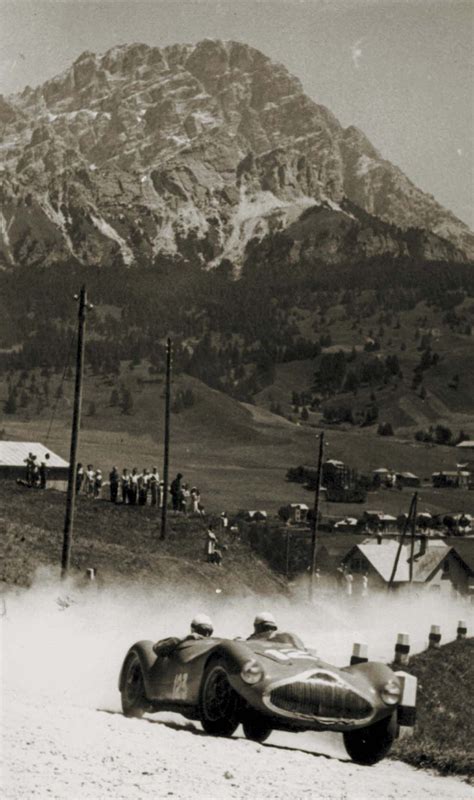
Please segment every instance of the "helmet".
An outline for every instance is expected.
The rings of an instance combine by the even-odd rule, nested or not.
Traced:
[[[213,625],[211,619],[207,615],[203,614],[197,614],[193,619],[191,623],[191,629],[192,631],[204,636],[211,636],[213,632]]]
[[[277,625],[274,616],[270,612],[265,611],[258,613],[254,620],[254,629],[258,632],[266,630],[277,630]]]

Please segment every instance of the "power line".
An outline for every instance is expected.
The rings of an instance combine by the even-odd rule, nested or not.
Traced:
[[[61,394],[60,389],[62,389],[63,383],[64,383],[67,370],[70,365],[71,358],[73,345],[75,337],[75,332],[73,329],[70,339],[69,344],[68,351],[65,363],[61,380],[57,390],[55,402],[53,406],[45,441],[46,444],[48,442],[56,411]]]

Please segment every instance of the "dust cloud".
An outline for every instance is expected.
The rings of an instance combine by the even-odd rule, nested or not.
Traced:
[[[424,592],[401,595],[372,594],[367,598],[348,598],[327,594],[308,604],[306,589],[303,585],[296,586],[293,597],[228,597],[216,568],[216,578],[206,594],[195,592],[190,584],[177,587],[126,583],[102,586],[95,582],[79,585],[73,582],[60,582],[47,571],[40,571],[29,590],[9,589],[3,593],[1,624],[2,648],[2,689],[22,697],[41,697],[55,705],[63,703],[113,711],[121,708],[117,684],[120,667],[128,647],[140,639],[157,639],[171,635],[187,635],[191,618],[198,612],[208,613],[213,618],[216,635],[231,638],[250,635],[254,615],[263,609],[274,613],[281,630],[294,631],[325,660],[340,665],[348,664],[353,642],[367,642],[370,659],[388,661],[392,658],[397,632],[410,633],[412,654],[426,648],[430,624],[440,624],[443,643],[455,638],[458,619],[466,619],[472,632],[472,606],[461,600]]]

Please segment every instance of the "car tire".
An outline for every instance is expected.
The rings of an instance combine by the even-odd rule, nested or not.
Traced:
[[[215,736],[231,736],[239,725],[241,704],[240,698],[233,689],[228,679],[228,669],[224,659],[214,659],[206,666],[201,687],[199,709],[199,718],[203,728],[208,733]]]
[[[369,766],[375,764],[385,757],[389,752],[397,735],[397,720],[396,713],[394,713],[370,726],[357,730],[343,733],[343,738],[345,747],[348,754],[355,763]]]
[[[125,716],[139,718],[148,710],[149,704],[146,698],[142,667],[137,653],[132,653],[128,658],[125,666],[121,696],[122,709]]]
[[[243,731],[246,738],[252,741],[262,743],[267,740],[272,732],[272,728],[264,717],[256,713],[254,714],[248,712],[242,721]]]

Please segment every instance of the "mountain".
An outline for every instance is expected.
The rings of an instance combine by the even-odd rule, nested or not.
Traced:
[[[69,260],[82,264],[151,264],[162,258],[214,266],[227,259],[237,270],[262,241],[265,249],[276,234],[286,234],[290,260],[319,259],[332,264],[380,255],[411,256],[426,260],[465,261],[474,256],[474,235],[465,224],[414,185],[398,168],[385,160],[357,128],[343,128],[329,110],[305,96],[299,80],[257,50],[240,43],[205,40],[195,45],[176,45],[161,49],[141,44],[117,46],[101,56],[85,51],[67,71],[34,89],[28,87],[20,94],[0,99],[2,185],[0,189],[0,266],[53,264]]]

